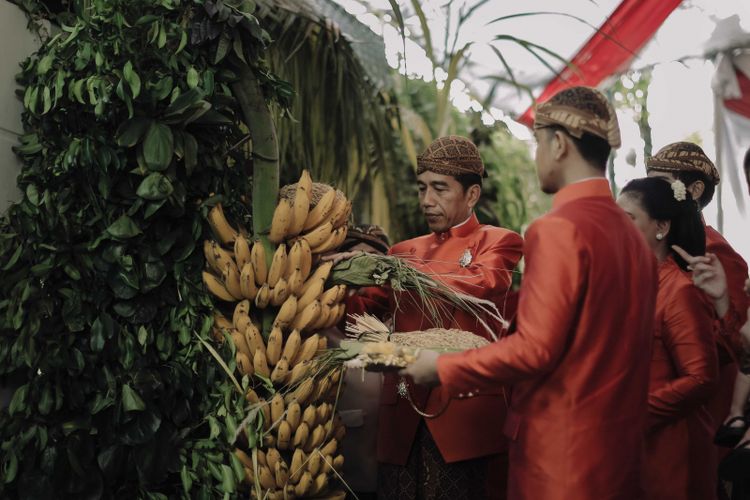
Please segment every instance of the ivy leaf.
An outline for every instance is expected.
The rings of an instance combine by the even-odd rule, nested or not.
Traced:
[[[26,407],[26,400],[28,392],[28,386],[29,385],[25,384],[20,387],[15,392],[8,408],[8,414],[13,415],[22,412]]]
[[[186,170],[188,176],[192,175],[193,170],[197,166],[198,144],[196,138],[191,134],[187,132],[183,134],[184,148],[184,162]]]
[[[122,400],[123,408],[126,412],[135,411],[142,411],[146,408],[145,404],[137,392],[130,387],[129,384],[124,384],[122,388]]]
[[[161,123],[153,122],[149,128],[143,143],[143,149],[144,159],[149,169],[157,171],[165,170],[170,164],[174,151],[174,138],[170,127]]]
[[[199,80],[199,75],[196,69],[192,65],[187,72],[187,83],[189,88],[194,88],[198,86]]]
[[[131,218],[126,215],[122,215],[105,230],[113,237],[119,239],[128,239],[136,236],[142,233],[140,229]]]
[[[140,78],[133,68],[131,61],[128,61],[125,65],[123,69],[123,76],[128,84],[131,90],[134,99],[137,98],[140,93],[141,87],[141,82]]]
[[[33,184],[29,184],[26,188],[26,196],[29,201],[35,206],[39,206],[39,195],[37,187]]]
[[[191,89],[180,95],[169,105],[165,111],[165,116],[171,116],[181,114],[189,108],[199,102],[204,96],[202,90],[196,87]]]
[[[152,201],[156,201],[164,199],[170,196],[174,190],[173,186],[167,177],[158,172],[154,172],[144,178],[137,189],[137,195],[145,199]]]

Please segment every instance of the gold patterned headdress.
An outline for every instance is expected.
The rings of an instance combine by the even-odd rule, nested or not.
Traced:
[[[655,156],[647,158],[646,165],[648,170],[666,171],[668,172],[695,171],[700,172],[707,176],[714,184],[718,184],[720,180],[719,172],[713,163],[699,146],[693,143],[687,142],[676,142],[668,145],[659,150]]]
[[[483,163],[477,147],[466,137],[452,135],[436,139],[422,154],[417,156],[417,175],[429,170],[442,175],[458,176],[464,174],[476,174],[483,177],[485,171]]]
[[[614,149],[619,148],[621,144],[620,132],[616,114],[611,104],[601,92],[592,88],[579,86],[562,90],[545,102],[536,107],[534,129],[543,128],[552,125],[562,126],[570,135],[579,139],[586,133],[602,138]]]

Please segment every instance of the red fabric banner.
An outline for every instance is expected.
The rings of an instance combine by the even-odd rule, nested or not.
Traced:
[[[541,103],[564,88],[580,85],[596,87],[605,78],[626,67],[674,9],[680,4],[682,0],[623,0],[599,29],[570,61],[574,69],[566,68],[550,82],[538,98]],[[534,111],[531,106],[518,118],[519,122],[529,126],[533,125]]]
[[[745,117],[750,118],[750,79],[742,71],[736,71],[737,78],[742,96],[740,99],[725,99],[724,102],[726,108]]]

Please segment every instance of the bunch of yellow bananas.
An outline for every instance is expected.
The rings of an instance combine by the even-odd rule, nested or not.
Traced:
[[[226,316],[217,308],[214,312],[214,337],[219,343],[230,337],[234,347],[236,369],[240,375],[250,377],[251,386],[267,395],[265,400],[249,388],[246,398],[252,405],[259,405],[263,420],[262,437],[256,445],[257,469],[252,466],[251,450],[236,449],[235,454],[242,463],[253,495],[257,495],[256,482],[262,489],[262,498],[293,498],[315,496],[327,491],[335,470],[340,471],[345,458],[335,452],[344,435],[345,429],[334,408],[341,373],[337,371],[331,376],[316,377],[316,360],[327,348],[327,339],[316,332],[339,323],[345,314],[346,285],[325,286],[333,264],[319,262],[315,255],[335,250],[345,240],[351,204],[342,193],[331,187],[313,183],[305,170],[298,182],[282,189],[287,193],[276,207],[268,239],[276,245],[271,256],[261,240],[252,241],[228,222],[219,203],[207,215],[217,241],[205,241],[203,251],[207,263],[202,279],[210,293],[225,304]],[[262,330],[263,318],[274,320],[263,335]],[[273,391],[262,383],[252,383],[261,379],[270,380]]]

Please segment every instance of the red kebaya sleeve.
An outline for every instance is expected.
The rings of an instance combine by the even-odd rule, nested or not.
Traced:
[[[584,288],[588,258],[586,247],[580,239],[573,224],[568,220],[548,216],[537,221],[527,230],[525,246],[526,269],[521,291],[517,332],[486,347],[459,353],[441,356],[438,361],[438,371],[441,382],[453,397],[463,393],[496,388],[499,383],[509,383],[538,374],[550,371],[558,362],[564,351],[570,332],[574,331],[573,323]]]
[[[717,327],[720,337],[729,348],[730,353],[737,358],[742,356],[744,350],[740,331],[747,320],[747,310],[750,305],[748,298],[744,291],[744,283],[747,278],[747,267],[743,260],[735,253],[722,251],[722,248],[717,248],[716,253],[725,271],[730,301],[729,308],[725,315],[719,319]]]
[[[648,399],[649,411],[649,421],[651,425],[680,418],[710,397],[718,379],[718,362],[715,344],[712,337],[712,309],[698,289],[692,286],[684,286],[673,293],[664,315],[663,340],[678,376],[664,385],[650,392]]]

